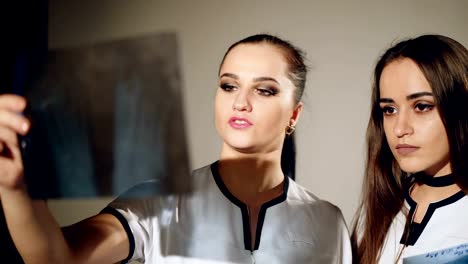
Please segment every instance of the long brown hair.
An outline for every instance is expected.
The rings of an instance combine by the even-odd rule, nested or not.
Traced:
[[[355,218],[352,236],[355,263],[369,264],[378,262],[387,232],[395,216],[402,210],[404,201],[404,193],[409,186],[408,175],[401,170],[392,154],[386,139],[383,127],[383,114],[379,106],[380,92],[379,82],[383,69],[392,62],[404,58],[410,59],[417,64],[431,86],[435,98],[435,102],[445,128],[448,137],[451,167],[457,184],[467,193],[468,188],[468,51],[463,45],[448,37],[437,35],[424,35],[419,37],[399,42],[387,50],[381,57],[377,63],[374,72],[371,113],[367,130],[367,161],[363,185],[363,192],[360,205]]]

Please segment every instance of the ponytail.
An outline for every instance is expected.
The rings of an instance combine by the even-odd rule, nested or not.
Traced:
[[[290,135],[286,135],[284,141],[281,156],[281,167],[284,174],[294,180],[295,180],[296,162],[296,149],[294,133]]]

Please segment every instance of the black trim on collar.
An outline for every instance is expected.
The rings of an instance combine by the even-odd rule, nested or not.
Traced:
[[[228,189],[224,183],[219,173],[219,161],[215,161],[210,167],[215,181],[218,187],[223,194],[228,199],[234,204],[240,208],[242,215],[243,225],[244,245],[245,249],[251,251],[258,250],[260,244],[261,234],[264,222],[267,209],[286,200],[289,186],[289,177],[285,176],[283,186],[283,193],[279,196],[261,205],[259,212],[256,231],[254,248],[252,248],[251,234],[248,207],[247,205],[235,197]]]
[[[134,253],[135,249],[135,240],[133,234],[129,225],[127,221],[123,215],[114,208],[109,206],[106,206],[100,213],[100,214],[107,213],[112,215],[116,217],[122,225],[127,234],[129,243],[129,255],[120,263],[126,263],[130,260]]]
[[[283,193],[279,196],[263,204],[262,205],[259,212],[257,224],[256,234],[256,238],[254,250],[258,250],[260,243],[261,237],[261,233],[263,226],[267,209],[273,206],[285,201],[287,197],[287,191],[289,187],[289,177],[285,176],[284,184],[283,189]]]
[[[449,197],[438,202],[430,203],[424,216],[421,223],[415,223],[412,221],[417,205],[416,201],[413,200],[410,195],[411,187],[405,194],[406,200],[410,206],[410,210],[408,216],[407,221],[411,221],[408,226],[408,230],[405,230],[400,240],[400,244],[402,244],[409,246],[413,246],[417,241],[427,225],[435,210],[444,206],[454,203],[462,198],[466,195],[462,190]],[[406,245],[405,242],[405,237],[407,238]]]
[[[455,184],[455,180],[453,174],[449,174],[445,176],[436,177],[427,175],[424,173],[418,173],[414,176],[416,182],[424,184],[433,187],[442,187],[449,186]]]

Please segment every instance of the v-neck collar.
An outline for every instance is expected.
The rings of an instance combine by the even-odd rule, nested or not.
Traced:
[[[410,194],[412,189],[412,185],[405,194],[405,200],[409,206],[410,210],[408,216],[407,221],[410,221],[404,231],[400,240],[400,244],[403,244],[407,246],[412,246],[416,243],[436,210],[437,209],[451,204],[456,202],[462,198],[466,196],[466,195],[462,190],[446,198],[436,202],[430,203],[422,220],[421,223],[414,223],[412,220],[414,217],[415,212],[417,208],[417,202],[413,200]]]
[[[253,249],[251,239],[252,235],[250,229],[250,222],[249,217],[248,206],[237,198],[232,194],[224,183],[219,172],[219,160],[210,165],[212,174],[217,185],[219,189],[227,199],[240,208],[242,215],[243,226],[244,244],[245,249],[251,251],[257,250],[259,247],[261,236],[262,228],[264,223],[266,212],[268,208],[278,204],[286,200],[289,186],[289,177],[285,176],[284,175],[283,190],[282,194],[262,204],[259,211],[255,237],[255,243]]]

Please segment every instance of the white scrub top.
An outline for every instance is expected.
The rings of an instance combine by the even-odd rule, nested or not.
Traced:
[[[195,189],[191,194],[165,196],[151,199],[133,200],[118,198],[102,211],[102,213],[111,213],[119,219],[127,232],[130,244],[130,253],[125,262],[135,260],[145,263],[287,263],[303,263],[352,263],[352,257],[349,234],[340,210],[329,202],[321,200],[289,178],[285,177],[283,194],[261,206],[256,230],[255,243],[251,241],[247,206],[232,195],[224,184],[218,172],[218,162],[192,172]],[[135,186],[130,192],[135,192],[151,183]]]
[[[455,264],[468,263],[468,196],[461,191],[452,196],[437,202],[431,203],[421,223],[417,224],[411,224],[407,245],[404,249],[401,257],[398,263],[411,264],[422,264],[451,263]],[[394,219],[392,224],[389,229],[379,263],[384,264],[391,263],[395,263],[398,255],[403,247],[403,234],[405,229],[406,217],[402,210]],[[416,209],[417,204],[410,196],[408,190],[404,205],[409,213],[409,219],[411,219]]]

